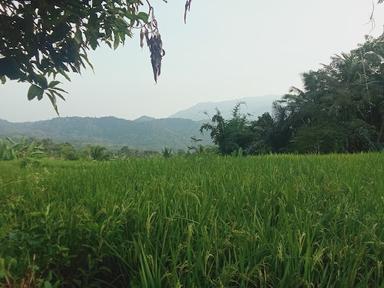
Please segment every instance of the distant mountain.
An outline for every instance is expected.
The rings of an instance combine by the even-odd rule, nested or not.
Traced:
[[[48,138],[58,142],[69,142],[76,145],[95,144],[99,144],[107,146],[127,146],[138,149],[155,150],[160,150],[166,147],[177,149],[186,149],[191,144],[190,137],[195,136],[204,139],[204,143],[210,143],[209,138],[201,136],[199,130],[201,123],[186,119],[156,119],[148,117],[142,117],[133,121],[121,119],[113,117],[93,118],[70,117],[68,118],[56,118],[51,120],[34,122],[16,123],[0,120],[0,137],[10,136],[11,137],[25,137]]]
[[[193,120],[195,121],[208,120],[206,113],[211,116],[216,113],[216,108],[219,109],[223,116],[227,119],[231,117],[231,113],[235,105],[240,102],[245,102],[245,105],[242,105],[241,112],[251,114],[255,118],[261,115],[266,112],[271,112],[272,108],[272,103],[280,97],[276,96],[265,96],[263,97],[252,97],[226,101],[218,102],[212,102],[200,103],[193,106],[185,110],[180,111],[170,116],[170,118],[180,118]]]
[[[155,120],[157,119],[152,117],[146,116],[142,116],[134,120],[134,122],[146,122]]]
[[[241,112],[250,114],[256,117],[264,113],[272,110],[272,102],[279,97],[267,96],[269,97],[261,97],[245,98],[229,101],[200,103],[188,109],[175,113],[169,118],[161,119],[157,119],[147,116],[140,117],[132,121],[113,117],[93,118],[72,117],[64,118],[55,118],[51,120],[33,122],[15,123],[10,122],[0,119],[0,137],[24,137],[49,138],[57,142],[69,142],[76,145],[97,144],[112,147],[117,147],[126,146],[137,149],[146,150],[160,150],[166,147],[174,149],[186,149],[191,143],[191,137],[201,138],[204,141],[200,144],[210,144],[211,142],[207,135],[202,135],[199,131],[201,124],[209,118],[203,113],[207,112],[211,116],[216,112],[216,108],[220,110],[225,118],[230,118],[232,110],[237,103],[244,102],[247,104],[241,106]]]

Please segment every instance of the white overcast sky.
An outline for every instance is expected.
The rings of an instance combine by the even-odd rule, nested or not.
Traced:
[[[73,82],[65,83],[64,88],[70,92],[65,103],[60,100],[59,107],[62,117],[71,116],[113,116],[130,119],[145,115],[156,117],[165,117],[200,102],[218,101],[248,97],[261,97],[265,95],[283,95],[292,86],[300,86],[301,82],[300,74],[311,69],[318,69],[321,63],[328,63],[331,55],[356,48],[364,39],[364,35],[369,34],[376,36],[382,33],[384,21],[384,5],[375,9],[376,28],[372,31],[368,22],[372,9],[372,0],[244,0],[240,1],[218,0],[194,0],[188,22],[185,26],[182,21],[184,0],[169,0],[167,4],[157,4],[156,12],[167,54],[163,63],[163,74],[156,86],[153,81],[148,51],[139,47],[138,36],[127,42],[126,46],[115,51],[103,47],[90,55],[95,67],[95,74],[90,70],[85,72],[80,76],[73,75]],[[28,102],[26,98],[28,86],[22,84],[9,82],[0,86],[0,118],[12,121],[27,121],[48,119],[56,116],[48,100]]]

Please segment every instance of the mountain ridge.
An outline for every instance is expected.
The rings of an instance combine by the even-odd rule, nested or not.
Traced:
[[[158,151],[166,147],[174,149],[186,149],[191,143],[190,137],[195,137],[202,138],[205,144],[211,143],[208,137],[200,134],[199,129],[202,123],[186,119],[181,119],[169,118],[157,119],[153,118],[152,120],[145,118],[145,121],[128,120],[111,116],[105,117],[74,117],[54,118],[50,120],[44,120],[33,122],[27,122],[15,123],[0,119],[0,137],[24,137],[49,138],[58,142],[68,142],[79,145],[96,144],[108,146],[126,146],[137,149],[146,150],[154,150]]]
[[[271,112],[272,108],[272,103],[279,98],[278,96],[268,95],[267,96],[255,97],[248,97],[230,100],[221,101],[215,102],[201,102],[194,105],[188,108],[179,111],[169,116],[169,118],[175,118],[190,119],[196,121],[202,121],[207,120],[215,114],[217,109],[222,113],[223,117],[227,119],[231,117],[231,113],[236,104],[243,102],[245,104],[240,108],[241,113],[250,114],[250,118],[256,118],[266,112]]]
[[[279,97],[271,96],[262,97],[251,97],[215,102],[202,102],[183,110],[178,111],[169,117],[159,119],[144,115],[133,120],[129,120],[113,116],[93,117],[81,117],[77,116],[53,118],[48,120],[17,122],[11,122],[0,118],[0,137],[22,137],[49,138],[57,142],[69,142],[76,145],[97,144],[107,146],[127,146],[134,149],[159,151],[165,147],[171,148],[175,150],[184,149],[191,145],[191,137],[202,138],[201,144],[212,144],[207,134],[202,135],[199,130],[204,121],[209,121],[218,108],[221,112],[224,118],[230,118],[232,110],[237,103],[244,102],[239,112],[251,115],[250,119],[255,118],[265,112],[270,112],[272,108],[272,102]],[[204,112],[208,113],[208,117]]]

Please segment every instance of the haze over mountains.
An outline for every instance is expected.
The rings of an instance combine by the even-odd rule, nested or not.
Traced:
[[[49,138],[57,142],[68,142],[77,145],[97,144],[112,147],[129,146],[127,147],[143,150],[160,150],[166,147],[174,149],[186,149],[191,143],[190,136],[201,137],[199,130],[201,123],[186,119],[150,119],[134,121],[126,120],[113,117],[93,118],[69,117],[67,118],[55,118],[51,120],[33,122],[15,123],[0,120],[0,137],[22,137]],[[209,143],[208,137],[203,137],[205,144]]]
[[[98,144],[113,147],[129,146],[131,148],[146,150],[160,150],[166,147],[174,149],[186,149],[191,143],[191,136],[203,139],[202,144],[210,144],[211,142],[207,134],[202,135],[199,130],[203,122],[210,119],[203,113],[206,112],[212,116],[217,108],[221,111],[224,117],[229,118],[233,107],[239,102],[247,102],[241,107],[241,112],[253,114],[254,117],[271,110],[272,103],[275,98],[271,97],[263,97],[261,98],[249,98],[213,103],[201,103],[183,111],[177,112],[168,118],[162,119],[157,119],[147,116],[143,116],[135,120],[128,120],[111,117],[94,118],[84,117],[55,118],[51,120],[32,122],[16,123],[0,120],[0,137],[24,137],[49,138],[58,142],[69,142],[76,145]]]
[[[231,117],[232,111],[236,104],[242,102],[245,104],[241,106],[241,112],[247,114],[251,114],[250,118],[256,118],[266,112],[271,112],[272,108],[272,102],[278,99],[278,96],[265,96],[261,97],[254,97],[242,98],[234,100],[230,100],[218,102],[211,102],[199,103],[187,109],[178,112],[170,116],[170,118],[179,118],[190,119],[196,121],[209,120],[209,118],[216,113],[216,108],[219,109],[223,116],[223,117],[227,119]],[[207,113],[209,116],[208,118]]]

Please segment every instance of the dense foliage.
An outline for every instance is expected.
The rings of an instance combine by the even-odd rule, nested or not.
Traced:
[[[35,98],[41,100],[45,92],[57,111],[56,101],[57,97],[63,98],[64,91],[57,86],[61,83],[57,81],[49,81],[49,77],[60,75],[70,80],[68,72],[80,73],[87,64],[92,67],[87,55],[90,49],[95,50],[103,43],[116,49],[120,44],[124,44],[126,38],[132,36],[135,28],[141,30],[141,45],[145,39],[151,54],[151,59],[154,75],[156,82],[161,70],[161,62],[164,52],[156,18],[154,14],[154,9],[149,0],[144,1],[136,0],[81,0],[50,1],[44,0],[25,1],[13,0],[0,0],[0,82],[4,83],[8,79],[31,83],[28,95],[29,101]],[[186,13],[190,8],[191,0],[187,0],[185,8]]]
[[[365,44],[350,52],[333,57],[331,63],[316,71],[312,71],[303,74],[304,90],[292,88],[289,94],[285,95],[281,100],[274,103],[273,114],[266,113],[254,121],[249,121],[246,116],[239,113],[240,105],[235,107],[232,119],[226,121],[219,112],[213,116],[212,121],[202,126],[202,130],[210,131],[212,139],[219,147],[222,154],[230,154],[236,152],[240,149],[246,153],[251,154],[292,152],[305,153],[354,152],[383,150],[384,140],[384,36],[374,39],[369,37]]]
[[[99,145],[95,145],[75,146],[67,142],[65,143],[56,143],[49,139],[37,139],[31,138],[13,139],[9,138],[3,139],[0,138],[0,161],[20,160],[23,166],[30,164],[39,164],[41,159],[50,159],[74,161],[77,160],[94,160],[98,161],[117,160],[121,160],[134,157],[137,158],[143,158],[153,156],[159,156],[162,154],[158,151],[144,150],[138,150],[124,146],[120,148],[109,149],[106,147]],[[169,156],[174,155],[173,151],[169,151]],[[186,154],[180,152],[177,154]]]
[[[6,161],[19,160],[23,168],[32,165],[36,166],[40,165],[42,160],[51,159],[49,160],[88,161],[105,161],[126,160],[134,158],[142,158],[157,157],[161,156],[165,158],[175,157],[173,156],[210,155],[217,154],[216,147],[204,146],[192,136],[191,144],[186,151],[181,149],[176,150],[166,147],[159,151],[136,149],[128,146],[116,147],[107,147],[95,144],[79,145],[74,145],[68,142],[62,143],[57,143],[49,139],[40,139],[30,138],[12,139],[10,138],[0,139],[0,161]]]
[[[11,287],[334,287],[381,287],[384,283],[383,248],[384,232],[380,225],[384,216],[382,193],[384,186],[382,153],[361,155],[305,156],[261,156],[257,158],[231,157],[188,157],[135,159],[112,162],[79,162],[45,161],[36,168],[20,169],[17,162],[0,162],[0,286]]]

